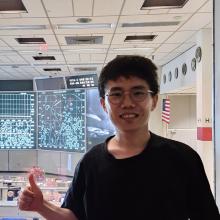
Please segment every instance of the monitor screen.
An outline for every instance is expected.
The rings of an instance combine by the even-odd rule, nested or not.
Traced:
[[[63,150],[77,152],[85,152],[85,110],[86,112],[85,105],[86,97],[84,89],[75,89],[73,90],[53,91],[39,92],[38,95],[38,146],[40,149],[53,150]]]
[[[86,115],[87,127],[86,125],[87,135],[87,150],[91,148],[93,146],[99,143],[104,142],[106,138],[114,134],[115,130],[113,125],[109,119],[107,114],[103,109],[100,103],[100,97],[99,99],[98,89],[93,88],[95,89],[88,89],[87,92],[86,97],[87,95]]]
[[[54,90],[65,89],[65,84],[64,77],[52,77],[50,78],[38,78],[34,79],[36,87],[36,90]]]
[[[79,75],[66,77],[66,80],[67,88],[84,88],[97,87],[98,85],[98,79],[97,74],[89,74],[85,75]]]
[[[7,93],[0,93],[0,149],[31,149],[35,148],[35,93],[17,92],[9,92]]]

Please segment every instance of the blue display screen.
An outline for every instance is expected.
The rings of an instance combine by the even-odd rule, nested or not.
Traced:
[[[31,149],[35,148],[35,93],[11,92],[9,93],[0,93],[0,149]]]
[[[85,105],[86,99],[86,94],[84,89],[75,89],[73,90],[41,92],[38,93],[38,145],[40,149],[55,150],[64,150],[78,152],[85,152],[86,147],[85,126],[85,113],[86,109]]]
[[[104,141],[104,140],[115,132],[114,128],[106,113],[101,106],[97,88],[88,89],[75,89],[35,92],[8,92],[0,93],[0,149],[33,149],[37,148],[47,150],[54,150],[78,152],[84,152],[93,146]]]
[[[100,97],[99,99],[98,89],[90,89],[88,90],[87,91],[87,99],[86,97],[87,103],[86,116],[87,124],[86,128],[87,132],[87,150],[91,148],[93,146],[100,143],[104,142],[106,138],[115,133],[115,131],[114,127],[109,118],[107,114],[103,109],[100,103]]]

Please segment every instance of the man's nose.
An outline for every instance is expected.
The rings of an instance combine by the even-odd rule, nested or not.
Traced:
[[[130,93],[124,93],[122,102],[122,106],[125,107],[130,106],[128,107],[133,106],[131,107],[135,106],[135,105],[134,101],[133,101]]]

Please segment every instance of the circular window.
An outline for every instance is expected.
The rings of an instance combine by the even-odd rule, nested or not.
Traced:
[[[163,82],[165,85],[166,81],[166,75],[164,73],[163,78]]]
[[[200,62],[202,57],[202,52],[201,47],[197,47],[195,54],[195,55],[197,62]]]
[[[172,78],[172,74],[170,70],[168,77],[168,78],[171,83]]]
[[[179,73],[177,66],[175,69],[175,77],[177,80],[178,76],[178,71]]]
[[[192,71],[195,71],[196,69],[196,58],[193,58],[191,62],[191,67]]]
[[[186,75],[187,71],[187,66],[185,62],[182,66],[182,74],[185,75]]]

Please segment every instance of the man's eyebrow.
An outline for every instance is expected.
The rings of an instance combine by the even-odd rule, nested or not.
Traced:
[[[144,86],[142,85],[139,85],[135,86],[129,89],[131,90],[138,89],[143,89],[141,90],[146,89],[148,89]],[[123,91],[123,88],[121,87],[113,87],[108,91]]]
[[[148,89],[144,86],[140,85],[136,86],[135,86],[130,89]]]
[[[108,91],[116,91],[121,90],[119,91],[123,90],[121,87],[113,87]]]

